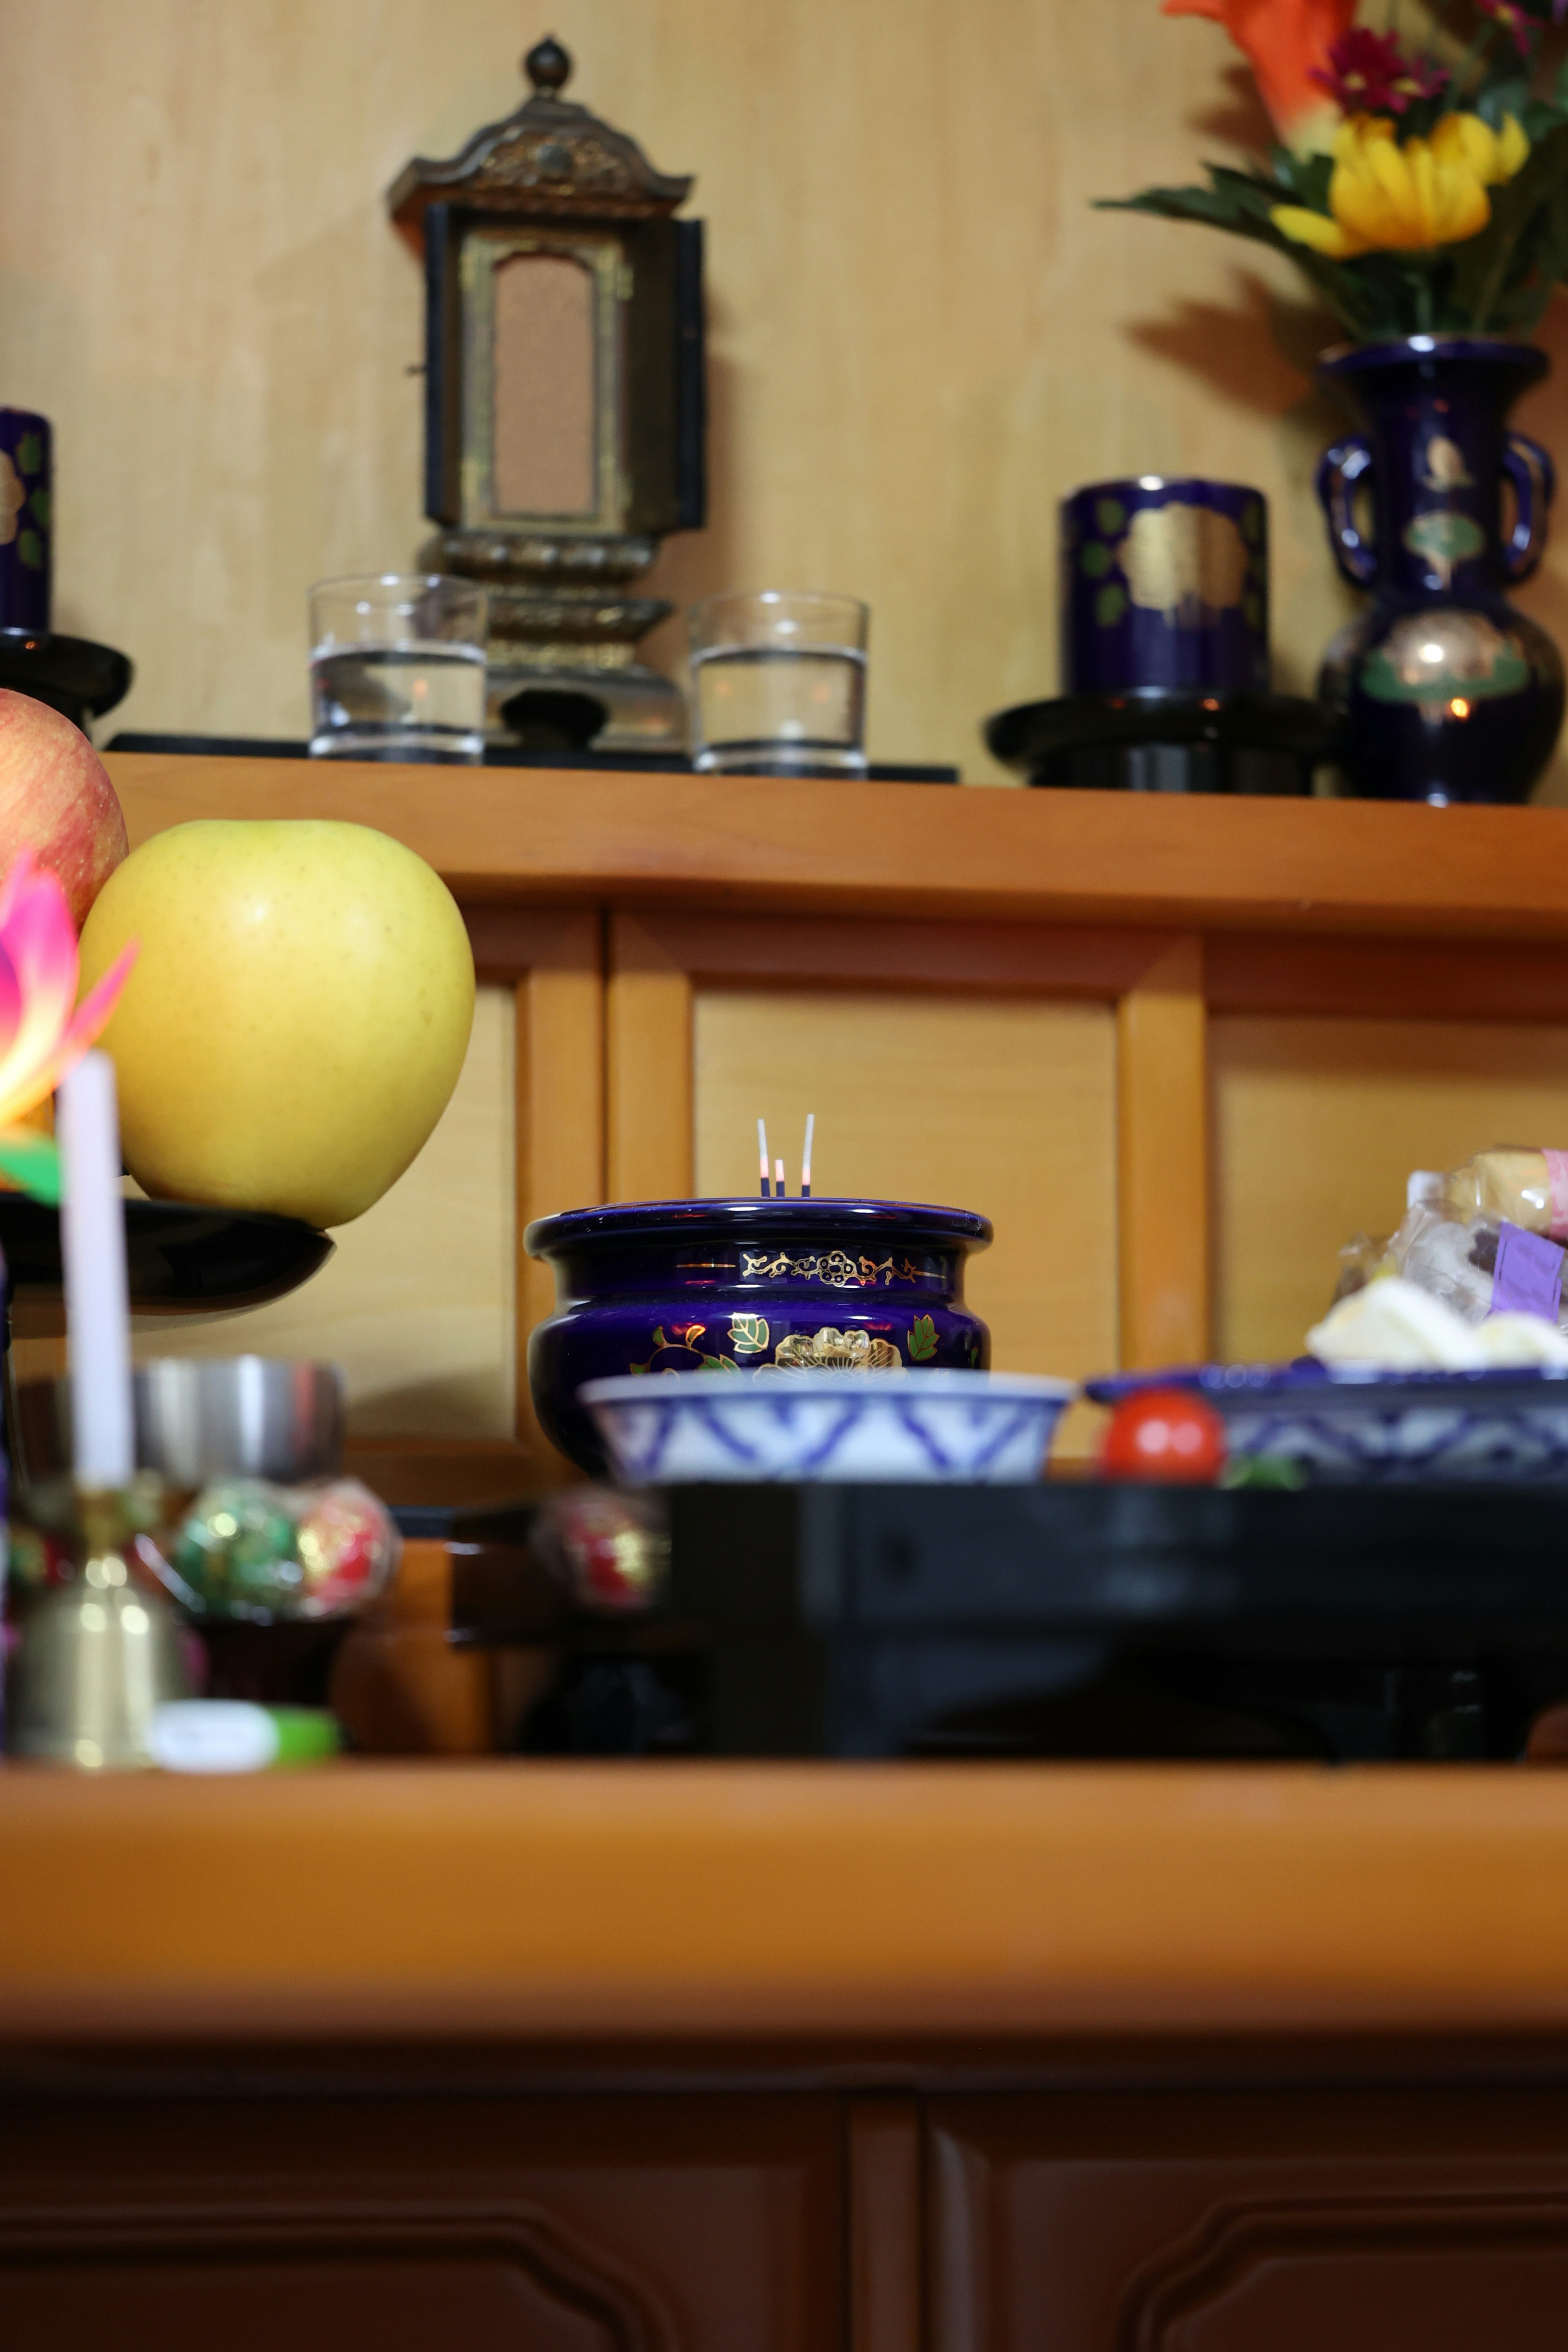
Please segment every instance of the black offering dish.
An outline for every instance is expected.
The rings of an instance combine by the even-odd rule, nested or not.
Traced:
[[[1032,786],[1142,792],[1289,796],[1311,793],[1314,770],[1337,757],[1339,725],[1326,706],[1308,698],[1265,693],[1131,688],[1115,694],[1077,694],[1016,707],[993,716],[983,730],[989,751]]]
[[[133,1200],[125,1202],[127,1265],[132,1311],[154,1314],[214,1313],[258,1307],[289,1294],[319,1271],[334,1251],[331,1240],[300,1219],[180,1202]],[[4,1254],[9,1306],[23,1300],[59,1300],[63,1283],[58,1211],[17,1193],[0,1193],[0,1249]]]
[[[86,733],[90,719],[107,713],[125,698],[134,675],[131,659],[114,648],[40,629],[0,626],[0,688],[15,689],[56,709]]]

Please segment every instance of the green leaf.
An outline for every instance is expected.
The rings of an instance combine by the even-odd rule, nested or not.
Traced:
[[[1531,100],[1531,86],[1528,77],[1518,72],[1516,59],[1507,61],[1495,76],[1488,79],[1472,101],[1473,110],[1495,130],[1500,130],[1506,118],[1510,114],[1521,120]]]
[[[729,1337],[736,1354],[758,1354],[766,1350],[770,1339],[770,1328],[766,1318],[759,1315],[738,1313],[731,1318]]]
[[[1103,579],[1113,567],[1114,558],[1111,551],[1103,541],[1090,541],[1081,548],[1079,557],[1079,568],[1085,576],[1092,580]]]
[[[658,1350],[662,1349],[668,1345],[663,1327],[657,1327],[652,1335],[654,1349]]]
[[[1100,627],[1113,627],[1119,623],[1128,607],[1128,593],[1120,582],[1112,582],[1098,589],[1094,600],[1094,614],[1096,625]]]
[[[41,485],[32,492],[28,504],[28,509],[41,529],[47,530],[51,517],[51,498],[47,488]]]
[[[1123,504],[1113,497],[1097,500],[1095,511],[1097,528],[1108,538],[1115,539],[1126,528],[1127,515]],[[1099,567],[1100,573],[1109,569],[1111,559],[1110,550],[1102,550],[1104,560]],[[1085,559],[1089,551],[1085,549]]]
[[[40,571],[43,564],[43,544],[38,533],[31,529],[24,529],[18,533],[16,541],[17,556],[22,564],[30,570]]]
[[[1533,278],[1542,231],[1552,195],[1568,175],[1568,122],[1560,123],[1533,147],[1525,163],[1511,181],[1491,191],[1491,220],[1485,230],[1455,249],[1452,293],[1467,324],[1475,331],[1493,327],[1500,298]]]
[[[740,1368],[733,1359],[720,1355],[701,1355],[700,1369],[710,1371],[717,1370],[739,1373]]]
[[[42,438],[37,433],[29,433],[21,436],[16,446],[16,460],[18,471],[25,476],[38,472],[42,463]]]
[[[907,1343],[909,1355],[913,1361],[926,1361],[935,1354],[938,1343],[933,1318],[928,1314],[917,1318],[911,1326]]]
[[[54,1138],[17,1128],[0,1133],[0,1168],[31,1197],[58,1207],[61,1199],[60,1160]]]

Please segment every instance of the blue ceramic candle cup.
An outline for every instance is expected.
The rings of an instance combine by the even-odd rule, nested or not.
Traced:
[[[1061,509],[1062,692],[1072,696],[1157,689],[1184,692],[1266,692],[1269,686],[1267,504],[1256,488],[1195,478],[1168,478],[1153,475],[1089,485],[1063,500]]]
[[[52,437],[48,420],[34,413],[0,406],[0,626],[46,632],[50,627],[52,524],[51,503]]]
[[[990,1245],[993,1227],[978,1213],[937,1206],[851,1200],[762,1198],[616,1204],[553,1215],[528,1226],[524,1246],[556,1273],[557,1307],[529,1339],[529,1374],[536,1413],[548,1436],[571,1460],[596,1475],[605,1469],[601,1440],[577,1394],[584,1382],[618,1374],[707,1370],[786,1377],[792,1369],[840,1370],[847,1373],[989,1367],[989,1330],[963,1304],[963,1270],[967,1255]]]

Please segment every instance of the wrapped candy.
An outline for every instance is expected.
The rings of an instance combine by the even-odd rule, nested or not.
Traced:
[[[195,1617],[262,1622],[320,1619],[349,1613],[376,1596],[390,1580],[401,1553],[400,1538],[388,1513],[368,1488],[351,1478],[289,1489],[251,1477],[214,1482],[198,1496],[162,1553],[169,1587]]]

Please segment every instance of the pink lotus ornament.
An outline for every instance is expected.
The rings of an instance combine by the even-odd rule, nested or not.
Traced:
[[[0,1169],[27,1193],[54,1206],[60,1202],[59,1158],[54,1138],[16,1123],[48,1097],[93,1045],[108,1021],[136,956],[132,943],[79,1006],[76,1002],[80,970],[77,935],[62,884],[25,848],[16,857],[0,884]]]

